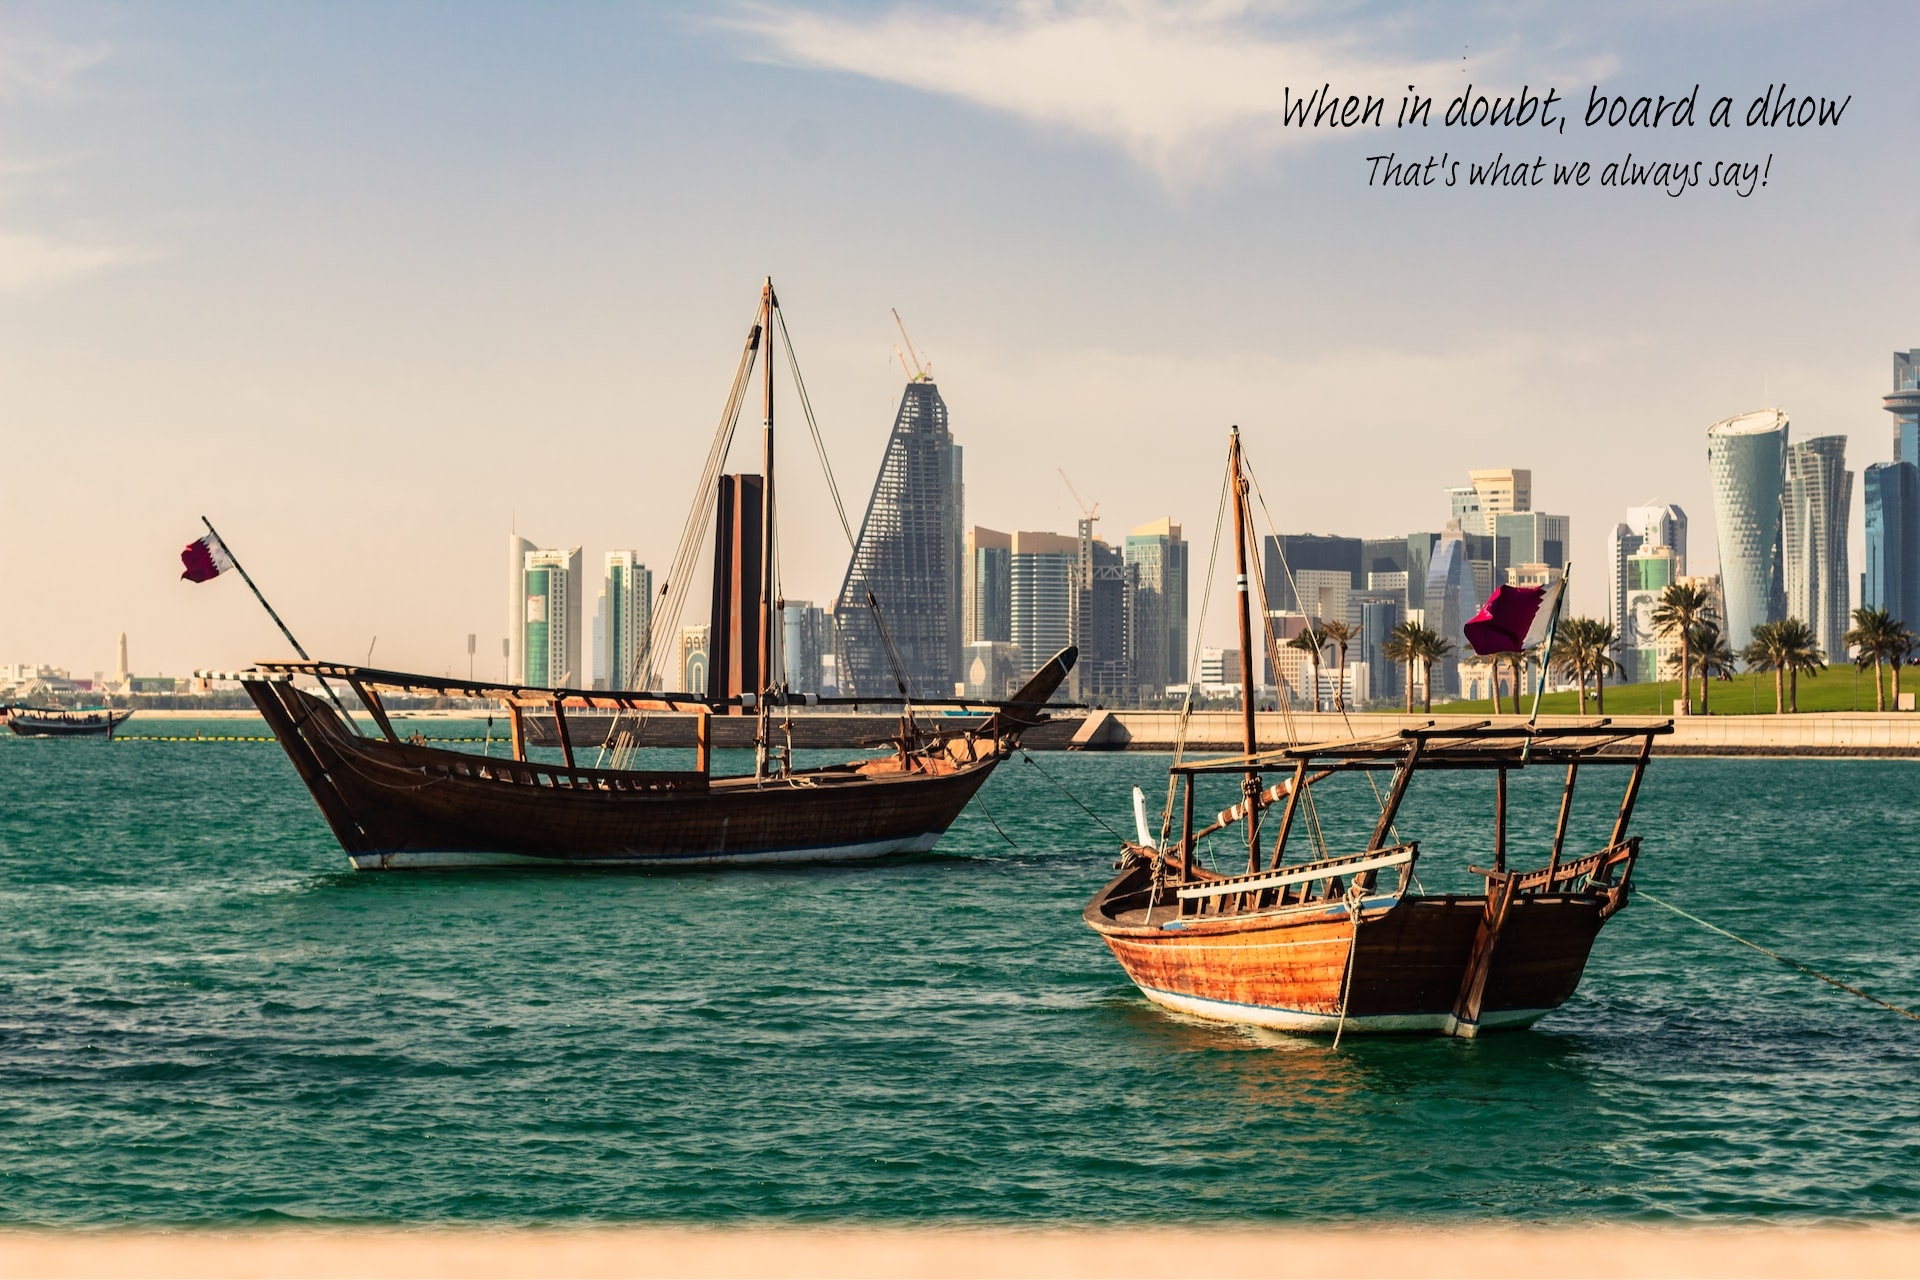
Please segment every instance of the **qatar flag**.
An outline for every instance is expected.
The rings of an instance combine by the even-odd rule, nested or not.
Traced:
[[[1464,625],[1463,631],[1476,653],[1483,656],[1525,651],[1547,642],[1565,583],[1564,578],[1547,586],[1524,586],[1506,585],[1496,588],[1478,613]]]
[[[217,535],[211,533],[187,545],[180,554],[184,569],[180,577],[195,583],[207,581],[234,567],[234,562]]]

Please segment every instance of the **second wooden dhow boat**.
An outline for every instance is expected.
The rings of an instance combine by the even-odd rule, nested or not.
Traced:
[[[1434,722],[1381,735],[1259,752],[1251,700],[1243,697],[1243,754],[1191,763],[1175,756],[1160,833],[1150,831],[1143,795],[1134,791],[1138,839],[1124,846],[1118,875],[1089,902],[1083,914],[1142,993],[1157,1005],[1198,1017],[1304,1033],[1395,1032],[1475,1036],[1481,1029],[1528,1026],[1573,996],[1601,926],[1627,903],[1641,839],[1628,831],[1654,737],[1672,732],[1670,720],[1627,725],[1604,719],[1562,728],[1482,722],[1446,727]],[[1416,878],[1420,844],[1399,837],[1395,823],[1415,775],[1460,771],[1494,775],[1493,809],[1478,893],[1426,893]],[[1515,868],[1508,848],[1508,779],[1511,772],[1544,765],[1566,767],[1557,826],[1538,866]],[[1624,765],[1628,779],[1606,844],[1582,857],[1565,854],[1574,790],[1582,768]],[[1253,689],[1248,591],[1246,487],[1236,429],[1228,463],[1236,527],[1243,692]],[[1363,807],[1370,833],[1358,850],[1334,853],[1321,812],[1331,784],[1341,779],[1370,785],[1347,799]],[[1241,799],[1203,827],[1195,827],[1196,788],[1209,775],[1237,776]],[[1204,865],[1204,852],[1214,837],[1245,849],[1245,870],[1228,873]],[[1282,805],[1270,852],[1262,848],[1263,814]],[[1311,848],[1304,860],[1292,852],[1302,840]],[[1383,793],[1374,780],[1384,772],[1392,778]],[[1182,817],[1173,832],[1175,791]]]

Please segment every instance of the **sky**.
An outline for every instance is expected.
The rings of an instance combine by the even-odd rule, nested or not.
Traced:
[[[178,552],[209,517],[314,655],[458,675],[470,632],[496,671],[507,618],[505,537],[669,561],[765,275],[775,279],[836,475],[857,521],[901,393],[893,307],[932,366],[965,453],[968,523],[1070,532],[1078,509],[1063,469],[1109,535],[1171,515],[1206,559],[1229,424],[1241,425],[1275,528],[1366,537],[1439,528],[1470,467],[1531,467],[1537,508],[1572,516],[1575,608],[1603,612],[1605,538],[1626,507],[1660,497],[1690,513],[1692,569],[1716,561],[1703,433],[1718,418],[1777,403],[1797,438],[1844,433],[1853,469],[1891,457],[1890,352],[1920,344],[1912,303],[1920,241],[1904,7],[1765,3],[1477,4],[1032,3],[1008,4],[0,4],[0,531],[17,565],[0,611],[0,660],[110,671],[122,630],[139,673],[233,668],[287,649],[239,581],[180,582]],[[831,600],[847,557],[808,439],[791,415],[782,433],[783,586],[788,599]],[[1445,127],[1447,102],[1557,88],[1565,129]],[[1586,126],[1589,94],[1677,97],[1700,85],[1691,127]],[[1386,100],[1381,129],[1289,126],[1287,105],[1324,85]],[[1594,165],[1586,187],[1472,187],[1466,164],[1499,156]],[[1777,85],[1848,103],[1837,126],[1746,127],[1751,100]],[[1453,188],[1369,186],[1370,155],[1462,160]],[[1604,164],[1628,158],[1704,165],[1682,192],[1600,185]],[[1707,187],[1714,162],[1766,163],[1766,186]],[[1431,126],[1394,127],[1408,85],[1434,100]],[[1210,639],[1231,636],[1224,597],[1207,614]],[[758,470],[758,433],[747,429],[734,463]],[[1731,128],[1706,121],[1719,95],[1735,100]]]

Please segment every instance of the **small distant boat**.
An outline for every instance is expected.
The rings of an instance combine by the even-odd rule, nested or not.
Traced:
[[[73,711],[57,709],[13,707],[6,720],[13,734],[28,737],[66,737],[99,736],[111,738],[116,728],[134,715],[132,710],[119,711],[103,709]]]

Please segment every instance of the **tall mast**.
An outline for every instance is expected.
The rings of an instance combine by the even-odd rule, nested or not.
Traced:
[[[1243,701],[1243,743],[1245,754],[1251,757],[1258,748],[1254,697],[1252,636],[1246,537],[1248,520],[1245,502],[1246,483],[1242,472],[1240,435],[1236,424],[1231,431],[1230,454],[1230,477],[1234,506],[1236,581]],[[1258,816],[1256,800],[1260,787],[1260,773],[1250,769],[1243,782],[1247,813],[1246,823],[1250,850],[1258,846]]]
[[[755,779],[765,778],[770,742],[768,695],[774,687],[773,661],[775,518],[774,434],[774,311],[777,303],[769,275],[763,285],[762,317],[765,340],[763,451],[762,573],[759,662],[760,688],[756,701],[757,717]]]

